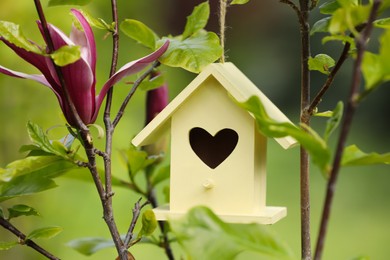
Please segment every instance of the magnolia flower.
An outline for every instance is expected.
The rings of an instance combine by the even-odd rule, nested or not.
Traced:
[[[76,62],[67,65],[60,68],[62,72],[66,88],[78,114],[83,123],[87,125],[95,122],[99,109],[108,90],[116,83],[124,77],[138,72],[159,58],[168,48],[169,42],[167,42],[155,52],[140,59],[127,63],[114,74],[103,86],[99,94],[95,96],[96,74],[96,47],[93,32],[88,22],[81,12],[75,9],[71,11],[80,23],[82,30],[73,25],[70,37],[68,37],[61,31],[53,25],[48,24],[49,32],[54,44],[54,51],[64,46],[80,46],[81,56]],[[74,118],[67,104],[63,90],[50,57],[47,55],[36,52],[29,51],[21,47],[6,39],[6,36],[0,34],[0,39],[19,56],[37,68],[42,74],[38,75],[27,74],[11,70],[0,65],[0,72],[7,75],[19,78],[30,79],[38,82],[48,87],[55,93],[66,119],[70,125],[75,126]],[[38,21],[38,25],[42,35],[44,36],[42,26]],[[41,49],[38,45],[31,41],[35,48]]]

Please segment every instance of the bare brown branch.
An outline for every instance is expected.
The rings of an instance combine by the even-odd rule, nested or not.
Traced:
[[[27,239],[27,236],[19,230],[8,221],[2,217],[0,215],[0,225],[12,233],[16,236],[17,236],[21,245],[25,245],[30,247],[44,256],[49,259],[54,260],[58,260],[61,259],[53,255],[37,244],[33,241],[29,239]]]

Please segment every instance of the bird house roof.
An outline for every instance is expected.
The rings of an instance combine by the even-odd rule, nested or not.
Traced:
[[[226,90],[231,96],[239,102],[245,102],[252,96],[257,96],[261,101],[268,115],[277,122],[291,122],[249,79],[233,64],[229,62],[224,63],[214,63],[209,65],[180,93],[169,103],[167,107],[156,116],[131,142],[136,146],[148,145],[156,142],[160,137],[168,132],[170,128],[171,117],[180,107],[202,84],[206,80],[210,77],[214,77]],[[285,149],[290,148],[298,142],[293,138],[289,136],[281,138],[274,138]]]

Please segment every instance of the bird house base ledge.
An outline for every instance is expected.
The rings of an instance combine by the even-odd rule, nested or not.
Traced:
[[[269,224],[273,224],[283,218],[287,215],[287,209],[284,207],[266,207],[261,211],[251,215],[248,214],[244,215],[231,215],[217,214],[217,216],[226,222],[235,223],[244,223],[242,224],[250,223]],[[165,205],[153,209],[157,220],[164,221],[168,220],[177,219],[185,216],[186,212],[176,212],[170,211],[169,205]]]

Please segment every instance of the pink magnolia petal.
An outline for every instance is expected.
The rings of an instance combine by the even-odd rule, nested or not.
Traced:
[[[93,116],[95,109],[95,76],[89,63],[85,57],[81,57],[78,61],[63,67],[61,69],[68,92],[82,121],[87,124],[91,123],[91,119]],[[56,27],[50,24],[48,26],[55,50],[65,45],[75,45],[75,43]],[[43,29],[40,23],[38,22],[41,31],[43,34]],[[69,114],[69,111],[64,111],[65,115]]]
[[[155,89],[150,90],[147,92],[146,103],[146,118],[145,125],[146,125],[156,117],[167,105],[169,101],[168,86],[165,82],[164,84],[159,87]],[[160,72],[155,73],[155,72],[151,74],[151,79],[156,76],[160,75]]]
[[[47,63],[48,58],[42,55],[28,51],[15,45],[0,37],[0,41],[1,40],[9,47],[20,57],[37,68],[44,76],[49,83],[56,92],[59,93],[61,92],[58,82],[57,77],[53,74],[52,74],[50,66],[52,66],[53,65]]]
[[[81,56],[81,57],[87,61],[91,64],[91,56],[88,44],[84,32],[81,31],[76,28],[77,27],[72,26],[72,30],[70,35],[70,39],[77,45],[80,46]]]
[[[166,41],[159,49],[149,55],[134,61],[130,62],[126,64],[117,71],[104,85],[100,93],[96,98],[96,109],[95,114],[93,118],[96,119],[98,111],[105,96],[107,92],[112,86],[123,78],[132,74],[136,73],[140,71],[146,67],[151,63],[155,61],[161,56],[163,55],[168,48],[169,44],[169,41]]]
[[[20,72],[19,72],[0,66],[0,73],[10,76],[23,79],[28,79],[33,80],[42,84],[48,87],[53,91],[57,98],[60,104],[62,110],[64,111],[63,100],[61,99],[61,95],[52,87],[43,75],[35,74],[28,74]]]
[[[81,59],[74,63],[61,68],[64,78],[67,90],[74,104],[79,115],[83,122],[87,124],[91,123],[91,119],[95,111],[95,87],[94,83],[95,77],[86,61]]]
[[[95,74],[96,66],[96,56],[97,58],[96,49],[96,45],[93,32],[91,27],[86,19],[80,11],[76,9],[72,9],[71,11],[79,21],[84,31],[85,32],[80,32],[79,30],[74,28],[72,31],[71,39],[77,44],[81,45],[83,50],[84,49],[85,49],[88,56],[86,58],[88,61],[91,67],[94,74]]]
[[[52,42],[54,46],[54,50],[56,50],[65,45],[75,45],[68,36],[67,36],[59,29],[53,25],[52,24],[48,24],[48,27]],[[38,26],[41,33],[46,43],[47,44],[48,44],[42,25],[40,21],[37,21]]]
[[[0,65],[0,73],[2,73],[6,75],[18,78],[29,79],[33,80],[42,84],[50,88],[52,88],[50,84],[48,82],[43,75],[33,74],[28,74],[11,70]]]

